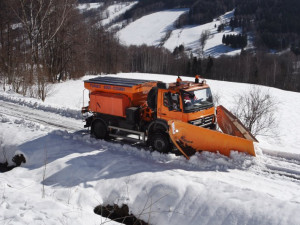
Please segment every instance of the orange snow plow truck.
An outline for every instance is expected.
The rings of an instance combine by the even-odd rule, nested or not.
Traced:
[[[229,156],[231,150],[242,152],[255,156],[253,141],[257,141],[251,134],[241,123],[238,119],[222,106],[215,108],[211,91],[205,80],[199,81],[196,77],[195,82],[183,81],[178,77],[177,81],[173,83],[166,83],[158,81],[144,80],[113,77],[98,77],[84,81],[85,88],[89,90],[89,105],[82,108],[82,112],[85,116],[86,123],[85,127],[91,127],[91,134],[100,139],[105,139],[110,137],[143,142],[160,152],[165,153],[173,151],[175,146],[187,159],[197,151],[204,151],[217,152]],[[223,132],[216,130],[217,124]]]

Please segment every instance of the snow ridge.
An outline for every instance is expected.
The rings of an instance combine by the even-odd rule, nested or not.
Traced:
[[[29,107],[29,108],[42,110],[46,112],[50,112],[58,114],[65,117],[68,117],[76,119],[81,119],[82,117],[81,111],[62,107],[61,108],[55,107],[48,105],[43,104],[45,103],[41,103],[37,100],[28,98],[12,96],[6,93],[0,93],[0,100],[1,100],[13,103],[20,105]]]

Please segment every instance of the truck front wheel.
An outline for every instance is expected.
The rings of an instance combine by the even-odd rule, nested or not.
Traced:
[[[102,121],[98,120],[97,120],[93,122],[92,127],[92,132],[98,140],[99,139],[103,139],[107,138],[108,132],[107,127]]]
[[[152,135],[151,142],[151,146],[156,150],[159,152],[164,153],[168,153],[170,149],[170,144],[168,136],[164,133],[160,132]]]

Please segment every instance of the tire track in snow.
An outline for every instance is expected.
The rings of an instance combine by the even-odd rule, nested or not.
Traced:
[[[263,158],[264,162],[263,163],[266,168],[264,171],[269,172],[273,174],[277,174],[283,176],[298,180],[300,180],[300,162],[298,159],[299,155],[290,153],[285,154],[285,153],[270,154],[266,153],[269,151],[263,151],[264,153]],[[287,155],[287,157],[284,156]]]
[[[22,119],[37,123],[54,128],[64,129],[71,132],[82,130],[83,126],[82,120],[78,120],[70,118],[64,117],[60,115],[50,112],[46,112],[41,110],[30,108],[29,107],[7,102],[0,100],[0,113],[9,116],[14,117],[18,119]]]

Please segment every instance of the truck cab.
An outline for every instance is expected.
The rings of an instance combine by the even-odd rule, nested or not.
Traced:
[[[215,109],[212,94],[209,86],[203,81],[202,83],[186,82],[175,83],[160,85],[158,85],[157,98],[157,118],[168,121],[171,120],[178,120],[198,126],[209,128],[215,128],[214,121],[215,123]]]

